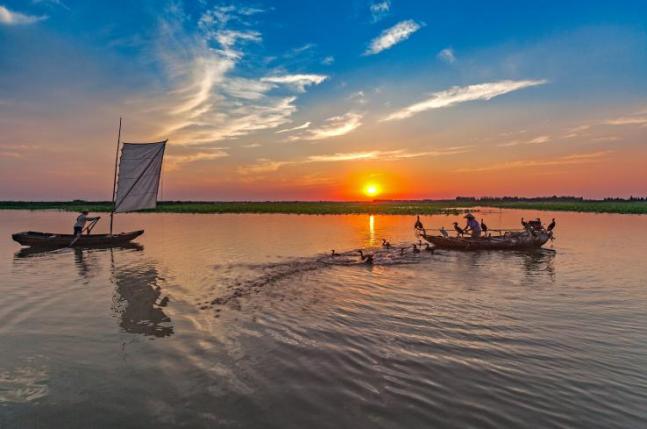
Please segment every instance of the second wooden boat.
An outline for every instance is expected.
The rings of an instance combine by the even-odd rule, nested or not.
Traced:
[[[470,237],[445,237],[441,235],[437,236],[424,234],[420,234],[422,238],[431,243],[437,248],[442,249],[465,250],[521,250],[536,249],[540,248],[550,240],[552,233],[544,230],[538,231],[510,232],[500,236],[472,238]]]

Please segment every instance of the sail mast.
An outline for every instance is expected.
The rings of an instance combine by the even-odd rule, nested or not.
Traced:
[[[115,199],[116,193],[117,173],[119,155],[120,138],[122,123],[122,119],[120,116],[119,123],[119,127],[117,143],[117,147],[115,159],[114,174],[113,184],[112,203],[112,209],[110,215],[110,236],[113,232],[113,221],[115,210]]]

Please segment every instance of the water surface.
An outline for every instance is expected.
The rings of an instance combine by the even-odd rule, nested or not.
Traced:
[[[647,288],[645,264],[647,217],[483,209],[489,227],[518,226],[520,216],[558,219],[554,252],[509,253],[489,252],[380,253],[374,266],[326,264],[330,248],[340,252],[379,246],[381,238],[408,245],[414,242],[411,216],[345,216],[136,214],[118,216],[117,230],[147,229],[136,245],[128,248],[26,252],[9,235],[20,230],[69,231],[75,214],[56,212],[0,211],[0,427],[272,427],[277,428],[548,427],[643,427],[647,418]],[[455,216],[422,217],[427,227],[450,226]]]

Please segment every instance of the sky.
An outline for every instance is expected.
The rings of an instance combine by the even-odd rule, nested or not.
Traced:
[[[0,200],[110,200],[119,118],[123,117],[122,142],[144,142],[168,139],[160,198],[166,200],[337,200],[451,198],[458,196],[569,195],[592,197],[647,195],[647,1],[518,1],[294,0],[272,1],[144,0],[138,1],[0,0]],[[376,195],[365,195],[370,186]]]

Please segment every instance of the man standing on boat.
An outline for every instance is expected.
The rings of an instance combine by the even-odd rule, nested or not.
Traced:
[[[464,229],[465,232],[470,232],[472,238],[476,238],[480,237],[482,232],[481,227],[479,223],[471,213],[467,213],[464,217],[467,221],[466,227]]]
[[[74,225],[74,235],[77,236],[82,234],[84,228],[87,221],[94,221],[100,219],[100,217],[89,217],[88,214],[89,213],[87,210],[83,210],[79,216],[78,216]]]

